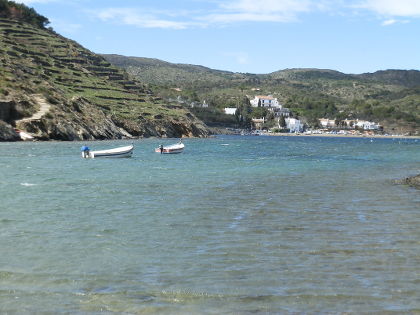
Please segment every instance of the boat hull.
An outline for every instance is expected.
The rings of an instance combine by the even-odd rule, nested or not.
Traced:
[[[82,152],[82,157],[87,158],[127,158],[132,156],[134,147],[135,146],[131,145],[129,146],[121,147],[107,150],[91,151],[89,151],[86,155],[86,152]]]
[[[178,154],[183,152],[184,148],[185,147],[183,143],[178,143],[168,146],[166,146],[162,148],[159,147],[155,149],[156,154],[157,153],[166,154]]]
[[[183,149],[172,150],[164,149],[163,150],[161,153],[160,148],[156,148],[155,151],[156,153],[169,154],[178,154],[183,152]]]

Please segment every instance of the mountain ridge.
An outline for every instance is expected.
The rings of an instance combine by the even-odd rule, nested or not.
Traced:
[[[390,80],[395,76],[400,77],[405,74],[405,76],[411,75],[413,78],[407,78],[411,85],[415,86],[420,85],[420,70],[412,69],[392,69],[378,70],[374,72],[368,72],[356,74],[352,73],[347,73],[332,69],[316,68],[286,68],[267,73],[259,73],[237,72],[212,68],[201,65],[182,63],[173,63],[156,58],[141,57],[133,56],[126,56],[118,54],[99,54],[112,63],[123,65],[130,65],[137,64],[141,66],[145,66],[148,65],[161,67],[168,66],[183,69],[193,69],[202,70],[214,73],[235,75],[264,76],[274,76],[279,74],[298,73],[324,73],[332,76],[334,73],[337,77],[356,78],[365,78],[371,80]],[[395,77],[393,83],[397,84],[401,83]]]

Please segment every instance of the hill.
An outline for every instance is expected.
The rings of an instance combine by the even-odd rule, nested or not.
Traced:
[[[246,100],[244,96],[253,97],[257,94],[277,97],[281,103],[290,108],[295,115],[304,120],[310,125],[315,126],[319,118],[343,119],[348,118],[368,119],[381,123],[387,132],[418,133],[420,124],[420,71],[414,70],[387,70],[363,74],[347,74],[332,70],[324,69],[286,69],[267,74],[235,73],[211,69],[199,66],[180,64],[174,64],[154,59],[108,55],[102,55],[112,64],[125,68],[127,72],[147,83],[153,84],[155,89],[163,98],[168,99],[182,98],[192,102],[207,102],[211,108],[236,107],[245,106]],[[213,115],[201,116],[207,124],[211,124],[213,119],[218,119]]]
[[[175,83],[180,83],[181,86],[187,85],[191,88],[196,88],[200,90],[208,90],[214,88],[222,87],[227,81],[231,84],[238,83],[248,80],[249,76],[220,70],[214,70],[203,66],[184,64],[175,64],[151,58],[133,57],[127,57],[113,54],[105,55],[104,53],[103,57],[112,64],[125,69],[130,74],[142,81],[160,87],[173,87]]]
[[[16,5],[12,2],[0,0],[0,140],[13,140],[17,138],[13,127],[27,132],[39,139],[76,140],[109,139],[144,136],[165,136],[170,137],[193,136],[206,136],[208,132],[204,124],[199,120],[185,107],[174,104],[169,104],[152,92],[149,87],[132,78],[123,70],[112,65],[102,57],[89,51],[75,42],[61,36],[50,29],[45,28],[45,18],[40,18],[41,24],[37,19],[33,19],[34,12],[22,5]],[[49,111],[35,119],[21,119],[33,115],[41,110],[41,100],[48,105]],[[31,13],[28,18],[25,10]]]
[[[368,73],[359,75],[360,78],[367,80],[388,83],[386,84],[402,85],[408,88],[420,87],[420,71],[414,70],[388,70],[384,71],[378,71],[374,73]]]

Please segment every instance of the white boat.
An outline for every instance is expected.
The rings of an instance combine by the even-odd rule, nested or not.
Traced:
[[[34,140],[34,137],[28,133],[25,132],[18,129],[14,129],[19,136],[20,136],[21,140],[25,141],[30,140]]]
[[[101,157],[114,158],[120,158],[131,157],[132,155],[134,146],[133,145],[129,145],[129,146],[120,147],[111,149],[103,150],[91,151],[87,146],[83,146],[81,149],[83,158],[97,158]]]
[[[166,154],[173,154],[182,153],[184,149],[185,145],[180,141],[180,142],[168,146],[164,146],[162,145],[159,147],[155,149],[156,154],[157,153]]]

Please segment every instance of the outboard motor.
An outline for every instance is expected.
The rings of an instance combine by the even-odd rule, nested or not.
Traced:
[[[82,146],[81,149],[82,153],[82,157],[85,158],[89,158],[89,155],[90,151],[89,147],[85,146]]]

